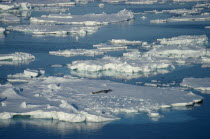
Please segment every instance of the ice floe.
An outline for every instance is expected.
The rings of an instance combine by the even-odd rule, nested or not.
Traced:
[[[151,20],[150,23],[159,23],[174,22],[181,22],[196,21],[209,21],[210,19],[210,14],[208,13],[204,13],[200,15],[187,15],[175,17],[173,17],[166,19],[159,19]]]
[[[157,70],[158,69],[164,69],[173,68],[173,64],[170,62],[166,60],[159,60],[143,57],[145,58],[139,59],[131,59],[123,57],[118,58],[114,57],[106,56],[101,59],[93,60],[83,60],[73,61],[72,64],[68,64],[68,68],[72,69],[70,70],[87,71],[102,71],[111,70],[117,72],[132,72],[130,73],[138,72],[142,73],[147,72],[153,72]]]
[[[140,41],[132,41],[124,39],[113,39],[110,41],[112,44],[125,45],[140,45],[144,42]]]
[[[32,80],[36,80],[42,78],[43,78],[43,76],[45,72],[44,70],[35,70],[27,69],[22,73],[18,73],[13,75],[9,75],[7,76],[7,80],[10,82],[28,82]]]
[[[75,4],[75,2],[71,2],[68,0],[52,0],[54,1],[50,0],[17,0],[14,2],[19,3],[25,2],[30,3],[30,4],[32,7],[45,6],[58,6],[65,7],[74,6]]]
[[[51,51],[48,53],[51,55],[63,56],[67,57],[78,56],[78,55],[91,56],[101,55],[105,54],[105,52],[97,49],[89,49],[91,50],[87,49],[67,49],[67,50]]]
[[[5,14],[7,15],[0,15],[0,22],[9,23],[16,23],[20,22],[20,18],[17,17],[17,16],[9,14]]]
[[[98,50],[107,51],[111,51],[126,50],[127,48],[127,46],[123,45],[108,44],[104,43],[100,43],[100,44],[93,45],[94,48],[95,46]]]
[[[0,34],[4,33],[5,32],[5,28],[1,27],[0,28]]]
[[[208,77],[204,78],[184,78],[181,84],[180,85],[189,87],[197,90],[206,91],[210,91],[210,78]]]
[[[0,11],[5,11],[20,10],[30,10],[31,9],[31,5],[29,3],[23,2],[24,3],[19,3],[5,4],[0,4]]]
[[[129,0],[124,3],[126,4],[153,4],[158,2],[158,0]]]
[[[93,25],[102,25],[104,24],[115,23],[129,20],[133,18],[134,18],[134,13],[128,10],[123,10],[117,13],[111,14],[101,13],[103,14],[93,14],[79,15],[63,14],[59,14],[43,15],[40,17],[34,17],[30,18],[30,22],[33,23],[44,24],[48,23],[59,24],[73,24],[88,25],[86,26]]]
[[[1,100],[0,113],[0,119],[10,119],[17,115],[26,115],[32,118],[49,119],[72,122],[99,122],[120,119],[116,114],[123,112],[129,113],[136,112],[145,112],[154,116],[159,114],[154,115],[151,113],[158,113],[159,109],[167,107],[181,107],[193,104],[202,101],[202,97],[186,91],[183,91],[179,88],[162,88],[144,87],[113,82],[109,81],[99,80],[79,79],[67,76],[65,77],[48,77],[45,79],[33,80],[28,83],[14,86],[10,84],[2,85],[0,87],[0,96]],[[94,94],[90,93],[93,92],[110,89],[113,91],[106,94]]]
[[[95,33],[100,28],[97,26],[90,26],[72,25],[44,25],[30,24],[32,25],[27,25],[11,26],[7,27],[7,30],[12,31],[16,31],[30,33],[38,35],[45,35],[49,34],[54,35],[52,34],[59,35],[66,35],[79,36],[81,37],[86,36],[86,35]]]
[[[35,58],[33,55],[27,53],[19,52],[14,52],[16,53],[8,54],[0,54],[0,65],[16,65],[23,64],[27,64],[36,59]]]

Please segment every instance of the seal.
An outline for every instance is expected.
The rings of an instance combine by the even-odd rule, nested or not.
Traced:
[[[107,90],[102,90],[94,92],[91,93],[93,94],[106,93],[108,93],[112,91],[113,90],[109,89]]]

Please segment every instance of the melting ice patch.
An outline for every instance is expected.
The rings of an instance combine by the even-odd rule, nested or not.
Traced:
[[[34,17],[30,18],[30,22],[33,23],[44,24],[48,23],[59,24],[73,24],[88,25],[86,26],[93,25],[102,25],[104,24],[115,23],[129,20],[133,18],[134,18],[134,13],[128,10],[123,10],[117,13],[111,14],[101,13],[103,14],[92,14],[80,15],[62,14],[58,14],[44,15],[40,17]]]
[[[32,25],[27,25],[11,26],[7,27],[7,30],[12,31],[16,31],[30,33],[38,35],[54,34],[57,35],[67,35],[69,34],[75,36],[86,36],[87,34],[91,34],[96,33],[99,27],[95,26],[90,26],[72,25],[44,25],[30,24]]]
[[[15,86],[8,84],[0,86],[0,99],[1,97],[0,116],[1,119],[9,119],[16,115],[27,115],[33,118],[50,119],[73,122],[82,122],[87,121],[98,122],[119,119],[116,113],[125,112],[129,113],[132,112],[147,112],[149,115],[157,112],[160,108],[193,105],[194,103],[202,101],[203,98],[195,94],[180,90],[179,88],[155,88],[129,85],[108,81],[96,80],[80,79],[69,77],[47,77],[49,78],[31,81],[29,83]],[[93,94],[90,92],[96,92],[102,90],[106,90],[111,88],[112,92],[103,94]]]
[[[210,78],[208,77],[204,78],[184,78],[181,84],[183,86],[185,86],[196,89],[197,90],[206,91],[210,91]]]
[[[204,13],[200,15],[187,15],[175,17],[173,17],[166,19],[160,19],[152,20],[149,22],[154,23],[159,23],[174,22],[181,22],[196,21],[209,21],[210,19],[210,14],[208,13]]]
[[[153,72],[157,70],[158,69],[172,68],[173,66],[174,65],[170,62],[166,60],[159,60],[143,57],[145,58],[137,59],[130,59],[122,57],[119,58],[106,56],[101,59],[93,60],[85,60],[73,61],[72,64],[68,64],[68,66],[71,70],[86,71],[102,71],[111,70],[117,72],[132,72],[130,73],[139,72]]]
[[[35,60],[35,57],[32,55],[27,53],[19,52],[14,52],[16,53],[8,54],[0,54],[0,65],[17,65],[24,64],[28,64],[34,60]]]
[[[88,56],[92,56],[101,55],[105,54],[105,52],[97,49],[89,49],[91,50],[87,49],[71,49],[67,50],[63,50],[55,51],[50,51],[49,54],[52,55],[62,56],[69,57],[80,55]]]

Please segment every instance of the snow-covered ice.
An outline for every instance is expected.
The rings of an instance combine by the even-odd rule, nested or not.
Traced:
[[[173,45],[185,45],[189,44],[198,45],[206,45],[208,42],[208,37],[205,35],[191,35],[193,36],[187,35],[181,35],[181,36],[169,38],[157,39],[158,42],[160,42],[160,44]]]
[[[85,122],[83,121],[98,122],[120,119],[116,114],[123,112],[129,113],[132,112],[138,112],[157,113],[159,109],[167,107],[181,107],[193,104],[202,101],[202,97],[186,91],[183,91],[179,88],[158,88],[144,87],[101,80],[97,80],[79,79],[68,76],[64,77],[48,77],[45,79],[33,80],[28,83],[14,86],[10,84],[0,85],[0,97],[4,99],[1,100],[0,115],[0,119],[9,119],[16,115],[28,115],[30,118],[49,119],[72,122]],[[90,92],[105,90],[108,89],[112,89],[112,92],[105,94],[93,94]]]
[[[159,19],[151,20],[150,23],[159,23],[174,22],[183,22],[194,21],[192,22],[197,21],[209,21],[210,19],[210,14],[208,13],[204,13],[200,15],[186,15],[175,17],[173,17],[165,19]]]
[[[209,91],[210,91],[210,78],[208,77],[204,78],[184,78],[181,84],[183,86],[185,86],[196,89],[196,90]]]
[[[73,61],[72,64],[68,64],[68,68],[72,69],[70,70],[87,71],[102,71],[111,70],[117,72],[132,72],[130,73],[138,72],[142,73],[147,72],[154,72],[158,69],[164,69],[173,68],[173,64],[170,62],[166,60],[159,60],[143,57],[145,58],[139,59],[132,59],[120,57],[120,58],[106,56],[101,59],[93,60],[83,60]]]
[[[45,72],[44,70],[35,70],[27,69],[22,73],[17,73],[13,75],[9,75],[7,76],[7,80],[10,82],[28,82],[32,80],[36,80],[41,78],[45,78],[43,76]]]
[[[7,27],[7,30],[12,31],[16,31],[30,33],[38,35],[44,35],[48,34],[55,35],[66,35],[81,36],[81,37],[86,36],[86,35],[95,33],[100,28],[97,26],[90,26],[72,25],[44,25],[30,24],[32,25],[27,25],[11,26]]]
[[[0,28],[0,34],[4,33],[5,32],[5,28],[1,27]]]
[[[30,20],[31,23],[46,24],[46,23],[59,24],[73,24],[88,25],[86,26],[93,25],[102,25],[104,24],[115,23],[129,20],[133,18],[134,18],[134,13],[128,10],[121,10],[120,12],[112,14],[108,14],[104,13],[100,14],[90,14],[80,15],[62,14],[57,14],[43,15],[40,17],[31,17]]]
[[[51,51],[48,53],[51,55],[63,56],[67,57],[78,56],[78,55],[91,56],[101,55],[105,54],[105,52],[97,49],[67,49],[67,50]]]
[[[29,60],[33,60],[36,58],[32,55],[27,53],[19,52],[14,52],[16,53],[8,54],[0,54],[0,58],[1,62],[3,60],[7,60],[20,61]]]
[[[125,45],[140,45],[144,42],[140,41],[132,41],[124,39],[113,39],[110,41],[112,44]]]
[[[5,15],[0,15],[0,22],[11,23],[16,23],[20,22],[20,18],[17,17],[17,16],[9,14]]]
[[[111,44],[101,43],[99,44],[93,45],[93,47],[95,47],[100,50],[105,51],[111,51],[126,50],[127,48],[127,46],[123,45],[115,44]]]
[[[75,4],[75,2],[71,2],[68,0],[53,0],[53,3],[52,0],[15,0],[16,3],[20,3],[25,2],[29,3],[32,7],[37,7],[42,6],[40,7],[47,6],[58,6],[65,7],[74,6]]]

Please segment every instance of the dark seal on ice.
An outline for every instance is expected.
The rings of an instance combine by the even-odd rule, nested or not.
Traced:
[[[113,90],[109,89],[107,90],[102,90],[94,92],[91,93],[93,94],[106,93],[108,93],[112,91]]]

